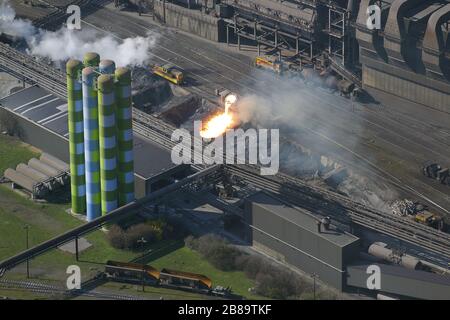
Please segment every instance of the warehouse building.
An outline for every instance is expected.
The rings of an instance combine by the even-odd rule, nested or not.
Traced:
[[[0,99],[0,106],[2,110],[1,117],[11,117],[16,125],[15,131],[23,141],[40,149],[68,163],[69,159],[68,122],[67,102],[64,100],[37,86],[32,86]],[[188,173],[189,166],[172,164],[170,152],[150,140],[134,132],[135,176],[135,198],[140,198],[166,185]]]
[[[418,299],[439,300],[450,300],[450,279],[448,276],[419,270],[412,270],[396,265],[391,265],[379,263],[356,262],[348,267],[347,285],[363,289],[367,289],[367,281],[368,275],[367,271],[370,266],[377,265],[380,269],[380,275],[379,292],[397,295],[403,297],[410,297]]]
[[[346,268],[349,263],[357,258],[360,250],[360,239],[348,233],[342,231],[331,225],[327,229],[318,224],[318,219],[311,213],[303,209],[289,205],[263,192],[259,192],[246,199],[245,207],[244,220],[249,227],[247,235],[252,245],[275,258],[295,267],[309,274],[313,274],[323,281],[341,290],[345,289],[346,275]]]
[[[439,1],[429,0],[420,2],[413,0],[391,0],[384,2],[381,11],[382,18],[380,29],[369,29],[366,24],[368,7],[376,3],[372,0],[362,0],[360,6],[359,13],[356,23],[357,28],[356,35],[360,48],[360,61],[362,65],[362,81],[365,88],[371,88],[395,95],[414,102],[419,103],[443,112],[450,113],[450,40],[449,35],[450,3],[446,1]]]

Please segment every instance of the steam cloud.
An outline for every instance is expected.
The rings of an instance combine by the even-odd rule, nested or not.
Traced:
[[[328,79],[322,81],[318,76],[308,78],[310,85],[306,85],[301,77],[283,78],[282,82],[274,75],[256,70],[253,78],[258,80],[248,85],[260,92],[265,92],[264,96],[251,93],[245,94],[241,97],[237,106],[237,114],[242,123],[250,123],[253,127],[280,128],[280,135],[284,140],[280,147],[280,163],[281,171],[302,177],[308,177],[315,176],[320,173],[325,173],[343,165],[342,158],[351,162],[351,167],[346,167],[349,175],[337,186],[337,190],[346,193],[350,198],[369,205],[385,212],[390,211],[389,203],[399,195],[383,181],[377,179],[363,177],[353,169],[353,163],[360,167],[365,167],[358,158],[351,158],[351,154],[332,145],[321,137],[328,137],[336,141],[342,136],[346,136],[346,148],[357,151],[363,141],[353,132],[364,131],[363,123],[354,118],[350,123],[347,117],[340,116],[334,96],[311,88],[329,84]],[[328,104],[328,109],[316,104]]]
[[[147,34],[147,37],[140,37],[128,38],[120,42],[111,36],[101,36],[98,32],[86,29],[78,30],[71,30],[64,28],[54,32],[35,28],[30,21],[17,18],[14,9],[9,5],[7,1],[0,0],[0,34],[6,34],[15,38],[25,40],[28,46],[30,54],[49,58],[54,61],[62,61],[72,58],[81,59],[85,53],[91,51],[99,53],[102,59],[113,59],[118,66],[134,65],[144,65],[150,57],[150,50],[157,41],[157,35],[152,33]]]

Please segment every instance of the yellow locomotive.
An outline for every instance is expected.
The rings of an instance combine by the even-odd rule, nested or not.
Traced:
[[[177,85],[182,85],[184,82],[184,75],[183,71],[176,67],[175,65],[171,64],[166,64],[161,66],[159,65],[153,65],[151,68],[153,73]]]
[[[278,74],[282,74],[284,70],[284,66],[282,62],[277,57],[273,56],[257,56],[255,59],[254,63],[255,67],[264,69],[272,71]]]

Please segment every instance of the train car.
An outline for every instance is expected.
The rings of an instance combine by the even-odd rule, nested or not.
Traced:
[[[142,283],[142,281],[146,284],[153,285],[157,285],[159,282],[159,278],[160,272],[156,269],[150,266],[134,263],[128,263],[113,261],[107,261],[105,268],[105,273],[106,277],[115,281],[123,282],[138,283]],[[144,280],[143,277],[143,270],[144,272]]]
[[[159,286],[177,290],[189,291],[197,293],[215,296],[223,298],[227,298],[240,299],[241,297],[232,293],[231,288],[219,286],[213,287],[211,279],[206,276],[199,274],[167,269],[158,270],[148,265],[133,263],[110,261],[106,262],[104,276],[108,279],[113,281],[137,284],[142,284],[154,286]]]
[[[184,287],[192,289],[205,290],[211,290],[212,286],[212,281],[207,277],[203,275],[199,274],[178,271],[167,269],[162,269],[160,273],[160,284],[168,286],[175,286],[180,288]]]
[[[172,64],[167,64],[162,66],[156,65],[152,66],[152,72],[157,75],[177,85],[182,85],[184,82],[184,73],[175,66]]]
[[[284,70],[284,67],[282,61],[280,61],[277,57],[271,56],[257,56],[255,59],[254,63],[255,67],[264,69],[272,71],[278,74],[282,74]]]

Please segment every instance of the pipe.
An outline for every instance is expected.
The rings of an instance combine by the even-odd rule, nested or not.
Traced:
[[[100,179],[100,162],[99,139],[99,125],[98,102],[98,95],[95,86],[95,82],[97,78],[97,73],[93,67],[87,67],[82,70],[83,102],[84,130],[85,160],[86,170],[85,169],[86,179],[86,199],[87,221],[91,221],[101,216],[101,202]]]
[[[68,106],[68,116],[69,138],[70,157],[71,189],[72,212],[79,214],[85,213],[86,209],[85,174],[84,155],[83,111],[82,100],[81,70],[83,66],[80,61],[71,59],[66,63],[67,84]]]
[[[99,72],[102,74],[114,74],[116,67],[114,61],[110,60],[101,60],[100,64],[99,65]]]
[[[132,115],[131,86],[131,71],[127,68],[118,68],[115,73],[116,85],[115,89],[117,105],[117,120],[118,160],[118,195],[119,207],[129,203],[135,199],[134,188],[134,165],[133,142]]]
[[[85,54],[83,59],[83,63],[85,67],[96,67],[98,66],[100,62],[100,55],[94,52],[89,52]]]
[[[100,163],[101,207],[102,216],[118,207],[117,192],[118,185],[117,180],[117,148],[116,105],[114,87],[114,78],[110,75],[103,74],[98,77],[98,97],[99,119],[99,131]]]

